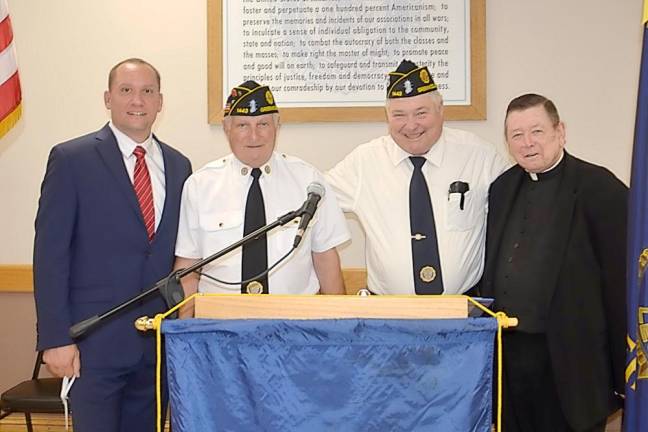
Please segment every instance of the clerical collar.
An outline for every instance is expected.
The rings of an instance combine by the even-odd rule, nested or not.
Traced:
[[[546,170],[541,173],[537,173],[527,172],[527,173],[532,181],[538,181],[545,180],[551,178],[559,173],[564,164],[563,163],[565,153],[563,149],[559,158],[556,163]]]

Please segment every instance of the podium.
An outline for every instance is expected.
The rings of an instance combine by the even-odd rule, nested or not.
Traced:
[[[187,320],[164,320],[160,330],[165,337],[168,382],[174,432],[205,431],[464,431],[490,432],[494,341],[498,326],[496,318],[469,318],[469,300],[464,296],[358,296],[196,295],[196,318]]]

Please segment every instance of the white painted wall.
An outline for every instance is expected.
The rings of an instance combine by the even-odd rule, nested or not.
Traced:
[[[109,68],[121,59],[134,56],[148,59],[161,71],[165,106],[158,119],[156,134],[188,155],[196,168],[227,151],[227,144],[219,127],[207,125],[206,0],[8,0],[15,34],[24,99],[22,120],[0,143],[0,264],[30,263],[37,199],[49,149],[58,142],[98,129],[109,118],[101,102]],[[487,0],[487,69],[488,121],[452,123],[483,136],[503,151],[502,127],[505,108],[511,98],[528,91],[541,92],[554,100],[567,124],[568,148],[574,154],[608,167],[627,184],[629,176],[641,41],[641,0]],[[325,171],[357,145],[385,132],[385,125],[377,123],[351,124],[286,124],[280,133],[279,149],[306,159]],[[1,294],[0,307],[0,353],[9,353],[0,372],[0,389],[5,389],[29,375],[34,359],[34,315],[31,294]],[[363,235],[357,224],[352,222],[353,243],[342,250],[343,266],[364,266]]]
[[[206,0],[173,1],[169,0],[9,0],[24,95],[24,115],[18,126],[0,141],[0,264],[31,263],[34,215],[49,148],[59,142],[99,128],[109,118],[101,100],[110,67],[123,58],[135,56],[150,60],[161,72],[165,106],[156,126],[156,134],[188,155],[196,168],[228,151],[221,127],[207,125]],[[641,0],[606,1],[602,0],[487,0],[487,69],[488,121],[452,122],[451,126],[468,129],[483,136],[504,152],[502,126],[505,107],[511,98],[529,91],[541,92],[555,101],[567,125],[569,150],[574,154],[608,167],[627,184],[629,175],[641,40]],[[328,169],[355,146],[385,132],[384,123],[327,124],[285,124],[280,133],[278,149],[310,161],[323,170]],[[343,250],[343,266],[364,266],[363,235],[357,224],[352,222],[353,242]]]

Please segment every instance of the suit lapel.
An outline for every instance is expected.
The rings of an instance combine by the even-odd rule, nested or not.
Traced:
[[[574,214],[577,198],[578,188],[577,167],[574,162],[574,158],[565,152],[565,164],[557,195],[555,202],[555,210],[550,221],[547,222],[551,228],[551,236],[549,240],[548,246],[552,259],[546,274],[546,283],[551,290],[550,300],[553,295],[553,291],[557,285],[558,279],[563,266],[566,252],[574,222]]]
[[[155,141],[159,144],[163,156],[165,183],[165,199],[160,222],[158,226],[158,231],[162,231],[167,223],[168,215],[172,212],[169,207],[177,193],[173,179],[180,178],[181,173],[179,173],[175,164],[170,156],[167,146],[154,136]]]
[[[131,182],[125,167],[122,154],[120,151],[115,137],[107,124],[95,136],[97,141],[96,148],[109,171],[113,177],[118,189],[122,192],[129,206],[134,212],[141,224],[143,235],[146,235],[146,230],[142,214]]]

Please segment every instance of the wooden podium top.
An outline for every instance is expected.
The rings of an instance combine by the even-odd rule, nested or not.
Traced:
[[[195,318],[228,319],[304,319],[361,318],[423,319],[442,318],[466,318],[468,314],[468,299],[464,296],[388,296],[306,295],[297,296],[285,295],[241,295],[206,294],[195,297]]]

